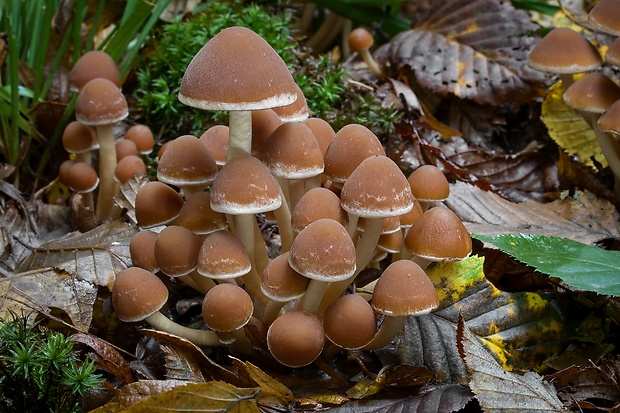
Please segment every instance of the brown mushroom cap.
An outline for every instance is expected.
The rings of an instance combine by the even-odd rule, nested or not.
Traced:
[[[280,118],[284,122],[300,122],[306,120],[309,116],[309,109],[303,92],[299,86],[295,85],[295,89],[297,97],[294,102],[286,106],[274,107],[273,110]]]
[[[373,36],[366,28],[358,27],[349,33],[348,42],[349,46],[353,52],[358,52],[369,49],[373,46],[374,42]]]
[[[124,96],[115,84],[110,80],[102,78],[95,78],[84,85],[80,92],[76,101],[75,111],[76,119],[83,124],[93,126],[106,125],[110,125],[125,119],[128,115],[128,107],[127,102]]]
[[[213,211],[210,204],[211,196],[210,192],[206,191],[201,191],[193,194],[187,199],[181,208],[175,224],[185,227],[199,235],[205,235],[220,230],[226,229],[228,225],[225,215],[221,213]]]
[[[247,251],[241,242],[234,234],[224,230],[220,230],[207,235],[202,244],[198,255],[197,272],[201,275],[211,278],[220,280],[234,278],[242,276],[248,273],[251,269],[251,261]]]
[[[182,79],[178,96],[180,101],[186,105],[206,110],[256,110],[292,104],[297,97],[295,90],[295,83],[285,63],[267,42],[254,32],[244,27],[228,27],[209,40],[194,57],[188,66]]]
[[[612,65],[620,67],[620,37],[619,37],[610,45],[605,54],[605,58],[606,62]]]
[[[607,108],[607,109],[601,116],[598,121],[598,125],[600,129],[604,132],[613,134],[618,135],[620,134],[620,99]]]
[[[62,183],[63,183],[68,186],[69,185],[70,177],[70,169],[76,161],[72,160],[73,159],[70,159],[63,161],[59,167],[58,173],[58,177]]]
[[[69,75],[70,87],[71,91],[77,91],[81,90],[83,86],[91,80],[97,78],[105,78],[111,81],[117,88],[121,89],[121,78],[120,73],[116,64],[109,54],[101,51],[94,50],[84,53],[76,62]]]
[[[277,318],[270,326],[267,333],[267,341],[268,347],[272,355],[277,361],[286,366],[295,368],[305,366],[311,364],[320,354],[323,348],[325,341],[325,334],[322,323],[314,314],[303,311],[291,311]]]
[[[599,0],[590,11],[588,14],[588,20],[590,24],[595,30],[615,36],[620,36],[620,3],[616,0]]]
[[[452,261],[462,259],[466,257],[471,253],[472,245],[471,236],[457,215],[451,209],[444,207],[439,206],[428,209],[411,227],[405,238],[405,245],[408,250],[415,255],[433,261]]]
[[[449,195],[449,183],[442,171],[436,166],[428,164],[429,165],[421,165],[412,172],[407,179],[409,183],[413,196],[420,202],[438,202],[446,200]]]
[[[155,242],[154,251],[156,261],[160,270],[168,276],[175,277],[186,275],[193,271],[196,267],[201,244],[197,235],[186,228],[175,225],[170,225],[165,228],[159,233]]]
[[[413,197],[407,180],[395,162],[386,156],[376,155],[364,159],[348,178],[342,187],[341,200],[342,206],[347,212],[360,217],[374,218],[378,217],[399,216],[409,211],[413,205]]]
[[[229,137],[229,127],[225,125],[214,125],[203,132],[199,139],[211,154],[215,160],[216,164],[219,168],[226,163]]]
[[[274,110],[270,108],[256,111],[252,111],[251,115],[252,121],[252,154],[256,156],[259,152],[261,147],[275,129],[283,123],[280,117],[276,114]]]
[[[115,142],[116,159],[119,161],[123,159],[124,157],[132,155],[134,156],[138,156],[139,152],[137,147],[134,141],[124,139],[120,139]]]
[[[153,273],[157,272],[159,269],[155,256],[155,243],[157,239],[158,233],[148,230],[140,230],[131,238],[129,248],[133,266],[142,268]]]
[[[126,322],[138,322],[159,311],[166,304],[168,297],[168,290],[162,281],[155,275],[144,269],[136,267],[129,267],[119,272],[115,279],[112,294],[112,304],[119,319]]]
[[[562,27],[552,29],[544,38],[543,37],[532,50],[529,55],[527,63],[530,68],[544,72],[563,74],[570,74],[590,71],[602,66],[602,60],[600,55],[596,48],[586,39],[580,34],[568,28]]]
[[[263,271],[261,279],[261,289],[265,295],[271,300],[279,302],[287,302],[301,297],[305,292],[310,280],[291,268],[288,260],[290,252],[285,252],[270,261]]]
[[[423,269],[417,264],[409,260],[398,260],[390,264],[384,271],[376,282],[371,303],[372,307],[379,313],[394,316],[425,315],[439,306],[439,300],[435,287]]]
[[[322,187],[311,189],[302,196],[291,213],[291,225],[293,230],[297,233],[313,222],[323,218],[330,218],[344,225],[347,220],[347,216],[346,211],[342,208],[339,197],[330,190]]]
[[[312,223],[299,232],[290,249],[289,264],[294,270],[309,278],[326,282],[340,281],[348,278],[354,274],[356,260],[355,247],[345,228],[335,220],[324,218]]]
[[[347,349],[360,349],[369,343],[373,338],[375,334],[377,325],[374,311],[370,304],[363,298],[356,294],[349,294],[339,298],[329,305],[325,311],[323,317],[323,324],[326,337],[335,344],[340,347]]]
[[[214,211],[233,214],[251,214],[264,212],[277,209],[281,204],[280,190],[278,184],[267,168],[257,159],[252,156],[247,155],[232,158],[224,165],[213,183],[211,190],[211,206]]]
[[[141,124],[136,124],[132,126],[125,132],[124,139],[130,140],[134,142],[140,154],[149,154],[153,150],[154,144],[154,136],[152,131],[147,125]]]
[[[180,194],[166,184],[156,181],[151,181],[140,187],[136,194],[135,205],[135,214],[138,225],[143,228],[149,228],[170,223],[177,217],[184,203],[184,201]]]
[[[611,79],[602,73],[598,72],[594,72],[586,75],[577,80],[571,86],[567,88],[563,96],[564,102],[571,108],[591,113],[603,113],[615,102],[620,99],[620,87]]]
[[[412,209],[408,212],[400,216],[400,222],[401,228],[409,228],[424,212],[422,207],[419,201],[414,197],[413,205]]]
[[[324,172],[327,178],[337,184],[343,184],[350,175],[364,159],[374,155],[385,155],[385,151],[380,141],[369,129],[362,125],[356,124],[349,124],[340,129],[334,136],[324,156],[325,167]]]
[[[159,181],[180,187],[191,186],[205,187],[211,184],[214,180],[218,170],[215,160],[204,144],[200,142],[199,138],[192,135],[182,135],[172,140],[159,160],[157,170],[157,177]]]
[[[119,160],[116,166],[115,171],[115,177],[119,182],[123,183],[136,176],[137,175],[146,175],[146,166],[143,160],[139,156],[133,155],[128,155]]]
[[[99,185],[99,178],[97,172],[90,164],[83,162],[74,162],[69,169],[68,185],[74,192],[85,193],[91,192]]]
[[[202,305],[202,313],[205,323],[210,329],[220,332],[231,332],[242,328],[251,319],[254,308],[252,299],[244,289],[236,285],[226,283],[217,285],[209,290],[204,297]]]
[[[308,118],[302,122],[311,129],[318,143],[320,148],[323,155],[324,156],[330,144],[336,133],[332,127],[328,122],[321,118],[312,117],[314,118]]]
[[[63,132],[62,141],[65,150],[70,153],[81,153],[92,150],[94,148],[96,143],[91,128],[77,121],[73,121],[68,123]]]

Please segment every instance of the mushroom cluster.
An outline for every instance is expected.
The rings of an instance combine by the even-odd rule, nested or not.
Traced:
[[[620,67],[620,0],[601,0],[588,12],[588,24],[592,30],[617,37],[602,57],[598,49],[581,34],[569,28],[559,27],[552,30],[534,47],[529,56],[527,64],[534,69],[559,76],[565,91],[563,97],[565,104],[579,113],[594,132],[598,143],[615,179],[615,191],[620,194],[620,143],[618,139],[620,132],[620,124],[618,117],[620,110],[620,86],[600,70],[605,64]],[[575,81],[576,75],[583,75]]]
[[[114,198],[118,191],[119,184],[138,174],[146,174],[146,168],[142,156],[150,153],[154,145],[153,134],[148,126],[137,124],[126,130],[123,139],[115,140],[113,126],[128,117],[128,105],[121,89],[122,85],[120,73],[113,59],[103,51],[90,51],[80,57],[72,69],[69,77],[71,90],[78,93],[75,110],[76,120],[68,123],[63,132],[62,141],[64,147],[71,157],[61,165],[58,178],[72,190],[82,195],[84,208],[92,213],[96,222],[118,217],[118,211],[114,204]],[[93,193],[97,192],[95,207]],[[95,170],[94,159],[99,165]]]
[[[221,345],[243,354],[267,354],[284,366],[299,367],[313,363],[329,342],[341,349],[378,349],[390,343],[402,329],[405,317],[426,314],[439,306],[437,293],[424,268],[431,262],[463,259],[471,253],[471,237],[458,217],[441,202],[449,195],[448,181],[436,167],[429,166],[409,180],[387,155],[376,136],[364,125],[350,124],[335,132],[325,120],[309,117],[304,99],[283,61],[263,39],[248,29],[231,26],[212,38],[189,64],[181,84],[179,100],[205,110],[230,110],[230,124],[213,126],[200,137],[183,135],[169,142],[159,159],[156,179],[140,187],[135,198],[135,215],[140,231],[131,239],[130,249],[133,265],[118,276],[113,288],[113,304],[122,319],[132,322],[142,320],[201,345]],[[191,333],[179,327],[158,312],[167,296],[160,286],[161,277],[172,277],[202,294],[204,328]],[[378,279],[361,294],[356,287],[356,277],[372,265],[384,270]],[[258,217],[277,226],[280,241],[274,253],[260,230]],[[132,276],[144,285],[145,273],[155,280],[147,289],[127,281]],[[141,298],[158,289],[162,299]],[[251,336],[243,331],[247,325],[254,325]],[[263,331],[265,340],[257,340],[256,333]],[[144,310],[138,307],[142,299],[146,302]]]

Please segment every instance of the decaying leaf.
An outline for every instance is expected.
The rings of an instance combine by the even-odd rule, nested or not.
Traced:
[[[620,364],[616,361],[604,360],[599,366],[579,367],[575,366],[569,367],[550,376],[550,378],[557,390],[559,397],[569,406],[576,404],[585,409],[595,409],[606,410],[612,408],[620,399],[620,387],[618,381],[620,374]]]
[[[543,102],[542,107],[541,119],[548,128],[549,136],[565,151],[570,155],[576,156],[583,163],[590,166],[595,166],[593,159],[603,167],[607,166],[607,162],[598,143],[594,132],[581,115],[565,104],[563,99],[564,89],[562,83],[558,82],[550,87]]]
[[[118,388],[115,393],[115,400],[122,406],[127,407],[135,404],[164,392],[171,390],[177,387],[189,384],[189,382],[178,380],[141,380]]]
[[[530,371],[522,375],[506,371],[487,350],[467,327],[462,316],[458,323],[458,348],[470,375],[469,385],[484,411],[492,413],[507,412],[560,412],[564,410],[564,406],[558,398],[552,385],[543,381],[538,374]]]
[[[266,405],[287,410],[295,403],[295,398],[290,390],[284,385],[261,370],[261,369],[249,362],[244,362],[238,359],[233,359],[234,364],[237,366],[240,376],[243,372],[254,386],[259,388],[260,392],[257,396],[257,402],[262,405]]]
[[[135,197],[140,187],[149,182],[149,178],[143,175],[137,175],[123,183],[120,187],[119,193],[115,198],[115,204],[125,211],[125,216],[135,225],[137,225],[137,220],[135,216]]]
[[[27,271],[34,268],[46,268],[50,267],[62,269],[77,279],[86,281],[98,286],[104,286],[111,290],[116,274],[131,264],[131,260],[129,252],[129,241],[137,230],[135,227],[121,221],[115,221],[98,226],[92,230],[85,233],[73,233],[35,248],[30,256],[20,263],[18,271]]]
[[[205,383],[191,383],[183,385],[178,385],[172,389],[147,398],[132,405],[125,410],[126,413],[140,413],[144,412],[155,413],[177,411],[214,413],[218,412],[259,413],[255,398],[260,390],[251,388],[239,388],[223,381],[212,381]]]
[[[527,102],[539,92],[534,84],[542,79],[542,74],[528,68],[525,63],[530,50],[537,40],[532,34],[537,29],[526,12],[513,9],[510,2],[491,0],[479,0],[464,2],[457,0],[428,1],[418,1],[411,11],[413,29],[399,33],[388,43],[377,50],[375,54],[378,61],[393,73],[401,73],[414,78],[416,83],[439,94],[451,93],[461,98],[495,105],[507,102]]]
[[[27,315],[34,318],[37,313],[48,313],[53,307],[65,311],[75,327],[83,331],[87,331],[91,324],[93,307],[97,294],[97,288],[90,282],[78,279],[64,270],[56,268],[46,268],[22,273],[0,279],[0,317],[4,317],[10,312]]]
[[[458,353],[456,345],[457,320],[462,316],[470,329],[505,368],[525,365],[535,369],[541,366],[545,358],[560,348],[564,328],[556,309],[540,295],[532,293],[511,293],[501,292],[485,279],[483,272],[483,258],[473,256],[459,262],[439,263],[428,268],[427,272],[437,290],[440,301],[440,307],[428,315],[409,318],[398,346],[401,362],[413,365],[424,365],[444,381],[455,381],[463,383],[467,381],[466,369]]]
[[[364,399],[377,393],[387,386],[396,386],[403,387],[420,386],[435,379],[435,375],[429,371],[425,366],[413,366],[402,364],[400,365],[393,365],[382,368],[375,378],[366,377],[365,379],[360,381],[353,387],[347,391],[347,397],[354,399]]]
[[[601,248],[564,238],[545,236],[500,234],[495,236],[475,236],[480,240],[491,243],[520,261],[535,268],[541,272],[560,279],[570,286],[586,291],[592,291],[600,294],[620,296],[620,280],[617,275],[620,270],[620,252],[605,250]]]
[[[95,355],[94,357],[98,364],[103,367],[117,378],[121,385],[125,385],[134,381],[132,373],[129,364],[121,355],[118,350],[106,341],[96,336],[84,333],[77,333],[70,336],[71,341],[83,344],[87,346],[94,351]]]
[[[418,394],[414,395],[397,393],[381,397],[351,401],[340,406],[330,408],[328,412],[339,413],[376,413],[391,412],[414,413],[448,413],[461,411],[469,403],[473,400],[473,395],[469,389],[465,386],[454,384],[447,384],[445,385],[426,385],[421,388]]]
[[[545,235],[567,238],[588,244],[593,244],[605,238],[618,238],[620,234],[618,223],[619,216],[615,207],[609,202],[596,197],[587,192],[578,192],[570,197],[544,204],[533,201],[518,203],[508,201],[495,194],[465,183],[458,182],[451,186],[450,196],[446,203],[463,221],[470,232],[482,235],[494,235],[499,233]]]

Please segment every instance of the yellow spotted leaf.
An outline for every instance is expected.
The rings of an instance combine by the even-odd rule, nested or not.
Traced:
[[[473,256],[459,262],[435,264],[426,271],[437,289],[440,301],[439,309],[425,316],[408,318],[403,338],[399,343],[399,351],[402,362],[417,365],[425,365],[442,379],[467,383],[467,370],[456,348],[456,333],[459,316],[463,317],[468,327],[481,341],[505,369],[527,366],[536,369],[550,354],[560,349],[564,331],[559,315],[549,301],[540,295],[532,293],[506,293],[495,288],[485,277],[483,271],[484,258]]]
[[[597,142],[594,132],[583,118],[574,110],[570,108],[564,103],[563,98],[564,89],[560,81],[550,87],[546,95],[542,105],[542,109],[541,118],[548,130],[550,137],[568,154],[572,156],[576,156],[581,162],[589,166],[594,166],[592,159],[593,157],[601,166],[606,167],[607,163]]]

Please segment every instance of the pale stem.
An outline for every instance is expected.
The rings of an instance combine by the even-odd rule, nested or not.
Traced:
[[[374,350],[382,348],[390,344],[399,333],[403,330],[407,316],[386,316],[384,319],[379,329],[370,343],[363,347],[363,350]]]
[[[157,330],[178,336],[186,339],[199,346],[219,346],[220,342],[216,333],[212,331],[195,329],[189,328],[181,325],[171,320],[158,311],[146,318],[145,321]]]
[[[280,207],[273,211],[278,227],[281,239],[281,252],[283,253],[289,251],[293,241],[294,235],[291,224],[291,211],[287,203],[284,198],[284,194],[281,192],[282,203]]]
[[[316,314],[324,294],[327,288],[329,283],[322,281],[311,279],[309,283],[305,293],[298,302],[297,309],[306,311],[311,313]]]
[[[377,63],[368,49],[364,49],[366,50],[361,50],[359,53],[371,72],[371,73],[377,77],[382,77],[383,75],[382,69],[379,67]]]
[[[269,325],[273,323],[277,319],[280,314],[281,310],[287,302],[283,302],[271,300],[266,305],[263,317],[263,322],[265,325]]]
[[[251,111],[229,111],[229,133],[228,156],[229,160],[237,156],[250,155],[251,153],[252,131],[252,120]]]

